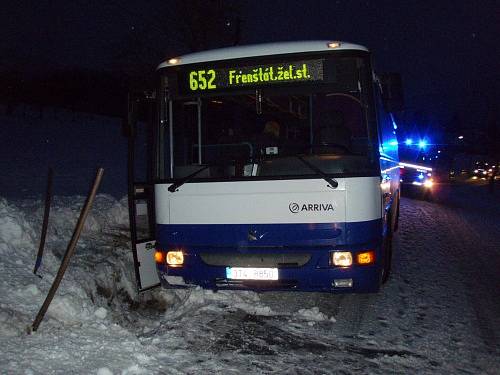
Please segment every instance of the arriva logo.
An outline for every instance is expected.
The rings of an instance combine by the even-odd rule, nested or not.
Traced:
[[[289,205],[289,209],[291,213],[305,212],[309,212],[334,211],[334,205],[331,203],[314,204],[310,203],[307,204],[305,203],[301,205],[300,204],[295,202],[291,202]]]

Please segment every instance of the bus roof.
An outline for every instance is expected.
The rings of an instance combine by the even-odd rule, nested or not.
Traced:
[[[338,41],[331,41],[322,40],[318,41],[307,41],[281,42],[229,47],[198,52],[188,54],[164,61],[156,68],[159,69],[166,67],[205,62],[235,59],[239,58],[274,55],[308,52],[342,50],[354,50],[369,51],[366,47],[359,45]],[[329,47],[329,43],[338,43],[337,48]],[[175,64],[172,60],[176,60]]]

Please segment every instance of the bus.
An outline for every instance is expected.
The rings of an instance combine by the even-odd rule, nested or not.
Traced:
[[[169,59],[158,66],[158,88],[140,99],[133,97],[129,103],[129,194],[133,254],[139,291],[160,285],[167,288],[201,287],[212,290],[231,289],[261,291],[303,291],[365,293],[376,292],[388,278],[391,268],[393,234],[397,229],[399,210],[399,172],[397,128],[393,114],[402,107],[401,83],[397,74],[374,74],[371,55],[366,47],[340,41],[302,41],[239,46],[193,53]],[[149,122],[142,133],[137,128],[138,108],[141,101],[150,103]],[[142,157],[147,171],[139,182],[136,165]]]

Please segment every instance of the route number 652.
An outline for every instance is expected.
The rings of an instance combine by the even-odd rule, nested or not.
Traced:
[[[216,75],[215,70],[211,69],[207,71],[205,70],[191,71],[189,75],[189,83],[191,91],[211,89],[216,89],[216,85],[212,82],[215,80]]]

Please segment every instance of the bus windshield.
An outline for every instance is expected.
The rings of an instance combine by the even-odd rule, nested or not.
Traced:
[[[374,138],[376,132],[370,128],[367,116],[370,107],[362,93],[362,83],[357,79],[350,84],[339,87],[332,85],[273,87],[260,86],[252,90],[176,98],[172,103],[171,178],[181,179],[192,175],[192,180],[267,179],[280,178],[318,178],[317,171],[334,176],[359,176],[376,175]]]

